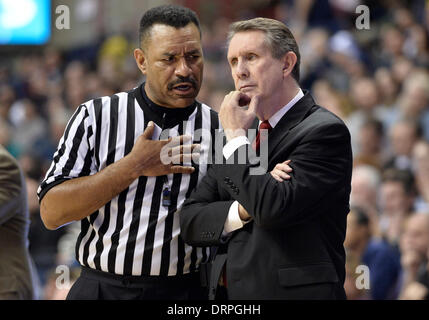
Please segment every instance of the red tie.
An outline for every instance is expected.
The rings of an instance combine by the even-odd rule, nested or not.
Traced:
[[[260,133],[262,129],[268,130],[268,134],[273,129],[267,119],[259,125],[259,129],[256,137],[252,144],[252,148],[256,151],[258,151],[260,146],[261,141],[262,142],[265,142],[267,138],[267,135],[265,135],[261,136]]]

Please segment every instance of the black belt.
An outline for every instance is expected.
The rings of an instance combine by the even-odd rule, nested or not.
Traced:
[[[130,287],[141,287],[152,284],[174,286],[200,286],[200,277],[199,273],[195,272],[190,273],[181,275],[171,276],[149,276],[143,275],[139,276],[119,275],[101,271],[82,266],[81,277],[89,279],[93,279],[108,283],[112,285]]]

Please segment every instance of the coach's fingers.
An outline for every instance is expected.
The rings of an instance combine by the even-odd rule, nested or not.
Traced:
[[[283,182],[284,180],[279,177],[279,176],[272,172],[269,174],[271,174],[273,178],[279,182]]]
[[[292,172],[293,170],[289,165],[282,163],[280,163],[275,166],[275,169],[288,173]]]
[[[279,178],[283,180],[282,181],[290,179],[290,175],[289,175],[282,170],[281,170],[274,168],[271,172],[272,175],[274,175]]]
[[[291,178],[290,175],[289,176],[286,172],[282,171],[280,171],[276,172],[277,175],[284,180],[289,180]]]

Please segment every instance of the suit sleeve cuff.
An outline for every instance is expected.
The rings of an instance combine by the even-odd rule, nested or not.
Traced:
[[[234,138],[228,142],[226,144],[223,148],[223,154],[225,159],[228,159],[237,149],[243,145],[247,144],[251,144],[246,136],[239,136]],[[238,208],[237,211],[238,213]]]
[[[230,207],[227,218],[224,225],[224,229],[222,233],[222,236],[226,236],[230,233],[243,227],[246,223],[250,222],[250,220],[245,221],[241,220],[240,215],[239,217],[238,205],[239,205],[238,201],[234,201]]]

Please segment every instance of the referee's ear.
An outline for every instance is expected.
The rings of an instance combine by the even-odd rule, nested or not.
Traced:
[[[145,54],[142,49],[138,48],[137,47],[134,51],[134,55],[136,63],[138,67],[145,76],[146,73],[146,63]]]

